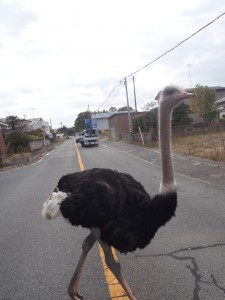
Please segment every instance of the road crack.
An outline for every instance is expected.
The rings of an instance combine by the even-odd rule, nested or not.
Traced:
[[[147,258],[154,257],[170,257],[173,259],[180,261],[185,261],[189,262],[185,264],[185,266],[191,274],[194,279],[193,300],[200,300],[200,293],[201,289],[200,284],[203,283],[209,285],[214,285],[215,288],[221,291],[225,294],[225,288],[218,284],[217,280],[215,278],[214,274],[211,274],[210,276],[212,280],[208,281],[203,280],[202,277],[198,264],[195,257],[190,255],[191,256],[180,256],[183,252],[192,251],[197,251],[205,249],[220,247],[225,247],[225,244],[221,243],[216,244],[203,246],[199,246],[183,248],[171,252],[149,255],[144,255],[134,254],[134,257],[138,258],[149,257]]]

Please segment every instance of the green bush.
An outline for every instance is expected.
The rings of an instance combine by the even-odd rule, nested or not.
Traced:
[[[5,142],[8,147],[9,151],[15,153],[17,153],[21,151],[26,147],[28,146],[29,140],[27,136],[23,133],[19,131],[13,131],[13,132],[9,134],[6,138]]]
[[[34,135],[28,134],[30,135],[27,135],[28,140],[31,141],[39,141],[43,138],[42,137]]]

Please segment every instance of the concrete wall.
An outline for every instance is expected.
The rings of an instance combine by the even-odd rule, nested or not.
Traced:
[[[1,127],[0,129],[0,156],[5,154],[5,147],[3,135]]]
[[[109,130],[109,125],[108,120],[107,118],[103,118],[101,119],[97,119],[97,129],[100,130]]]
[[[31,141],[30,143],[30,147],[31,151],[42,148],[44,145],[43,146],[43,141]],[[45,140],[45,144],[46,146],[50,145],[50,141],[49,140]]]
[[[122,139],[123,136],[129,134],[129,128],[128,117],[128,113],[127,112],[123,113],[116,113],[110,117],[108,118],[110,134],[112,140],[115,141]],[[143,112],[138,113],[134,112],[136,113],[131,113],[131,125],[132,123],[132,119],[137,116],[141,114],[143,114]]]

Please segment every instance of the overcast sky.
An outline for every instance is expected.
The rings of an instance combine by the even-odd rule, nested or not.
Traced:
[[[190,0],[186,1],[174,0],[159,0],[155,1],[145,0],[37,0],[0,0],[0,118],[4,118],[10,115],[15,115],[21,118],[41,117],[48,122],[51,118],[53,128],[59,128],[61,123],[68,127],[73,126],[78,113],[88,110],[107,109],[112,106],[119,108],[126,105],[125,87],[119,81],[147,64],[214,19],[225,11],[225,2],[220,0]],[[173,51],[143,70],[135,74],[135,83],[138,108],[153,100],[160,89],[169,84],[176,84],[184,88],[193,87],[197,84],[212,86],[225,86],[225,15]],[[128,79],[128,87],[130,106],[134,107],[132,75]],[[108,97],[114,88],[112,95]]]

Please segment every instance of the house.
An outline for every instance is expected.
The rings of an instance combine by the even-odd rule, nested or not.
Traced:
[[[1,159],[2,155],[6,154],[5,153],[5,146],[4,139],[3,130],[4,128],[8,128],[9,127],[8,124],[7,124],[4,122],[0,121],[0,165],[1,163]]]
[[[223,97],[225,97],[225,87],[217,86],[212,86],[214,87],[210,87],[210,88],[215,90],[216,104],[218,104],[218,101]],[[189,116],[192,120],[193,118],[193,124],[202,123],[204,122],[202,117],[199,116],[193,113],[190,113]],[[184,100],[184,103],[189,105],[191,108],[191,98],[187,98],[189,99]],[[184,90],[187,92],[193,92],[194,90],[194,88],[188,88]],[[159,91],[155,98],[155,100],[159,100],[160,92],[162,91]],[[218,107],[219,109],[219,106]]]
[[[219,116],[220,118],[224,118],[225,116],[225,97],[222,98],[216,101],[217,106],[219,111]]]
[[[9,128],[9,126],[6,122],[2,121],[2,118],[0,121],[0,127],[1,129],[5,128]]]
[[[45,122],[42,118],[32,118],[34,119],[29,119],[28,130],[26,131],[31,131],[33,130],[40,129],[46,133],[46,134],[50,134],[50,129],[49,124],[46,120]]]
[[[32,119],[19,119],[14,126],[14,129],[18,131],[23,132],[25,133],[33,130],[40,129],[46,134],[49,135],[50,133],[50,129],[49,124],[47,121],[43,121],[43,119],[41,118],[36,118]],[[9,135],[12,131],[12,127],[7,125],[7,127],[4,127],[3,131],[5,136]],[[0,122],[2,122],[6,123],[6,119],[0,119]]]
[[[115,113],[94,113],[92,114],[91,115],[92,122],[97,124],[97,126],[98,130],[102,131],[103,130],[109,130],[109,125],[108,118],[113,114]]]
[[[1,165],[2,157],[5,153],[5,149],[4,140],[3,133],[1,127],[0,128],[0,167]]]
[[[111,114],[108,118],[109,129],[111,138],[113,141],[117,141],[121,139],[123,136],[128,135],[130,134],[128,116],[128,112],[126,111],[119,111],[121,112],[116,112]],[[130,113],[131,119],[131,123],[132,125],[132,120],[136,117],[144,113],[142,112],[131,111]]]
[[[63,133],[56,133],[56,140],[59,141],[63,141],[65,137],[65,134]]]
[[[29,120],[21,119],[19,119],[19,121],[18,119],[14,125],[15,130],[21,131],[22,132],[26,132],[28,131],[28,127],[30,122]],[[4,119],[0,119],[0,122],[4,123],[6,126],[3,127],[4,131],[6,135],[12,132],[12,126],[10,126],[7,122],[5,117]]]
[[[224,97],[225,97],[225,87],[215,86],[217,87],[210,87],[215,90],[216,101]]]
[[[27,132],[29,131],[29,127],[31,122],[29,120],[23,119],[24,120],[19,120],[19,122],[15,125],[15,129],[23,132]]]

